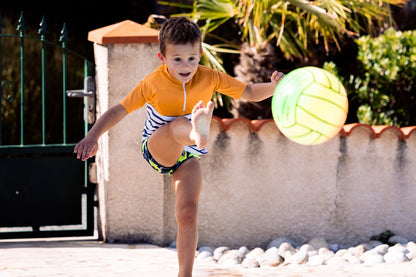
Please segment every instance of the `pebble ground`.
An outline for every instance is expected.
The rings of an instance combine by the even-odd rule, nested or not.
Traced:
[[[46,240],[0,241],[0,276],[24,277],[53,276],[95,276],[152,277],[177,276],[177,263],[176,250],[171,248],[164,248],[146,244],[110,244],[88,239],[79,239],[75,240]],[[224,266],[217,263],[195,260],[194,277],[232,276],[236,277],[257,277],[261,276],[276,277],[284,277],[355,276],[363,277],[384,276],[416,276],[416,263],[411,262],[396,264],[380,264],[376,265],[348,264],[338,266],[322,265],[318,266],[298,265],[293,264],[275,267],[245,268],[241,265],[229,266]]]

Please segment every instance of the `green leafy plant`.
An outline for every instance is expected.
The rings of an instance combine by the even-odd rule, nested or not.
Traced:
[[[368,36],[363,36],[355,41],[358,47],[356,71],[347,73],[340,77],[349,92],[350,96],[358,101],[357,117],[360,122],[372,125],[378,125],[383,124],[401,126],[414,125],[416,122],[416,31],[411,31],[401,32],[389,27],[382,35],[375,38]],[[326,64],[327,69],[334,66]]]

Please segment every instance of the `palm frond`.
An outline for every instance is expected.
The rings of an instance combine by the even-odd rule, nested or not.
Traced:
[[[374,33],[375,29],[384,28],[392,24],[389,9],[389,5],[403,5],[407,0],[322,0],[316,1],[300,0],[195,0],[192,11],[186,15],[196,20],[203,21],[202,29],[205,35],[209,34],[221,26],[230,19],[234,20],[240,29],[243,40],[253,46],[261,47],[275,39],[282,51],[287,51],[284,56],[289,56],[308,53],[311,43],[316,44],[322,40],[327,50],[330,42],[335,43],[339,48],[340,42],[344,35],[356,36],[362,33]],[[290,43],[296,49],[291,50]],[[297,48],[301,46],[303,50]]]
[[[164,5],[174,7],[182,8],[187,9],[191,9],[192,11],[193,7],[192,5],[183,4],[174,2],[164,1],[157,1],[157,4],[162,5]]]

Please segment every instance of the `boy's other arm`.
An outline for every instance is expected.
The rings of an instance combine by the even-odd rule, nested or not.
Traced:
[[[128,113],[121,104],[119,104],[114,106],[105,112],[97,121],[91,129],[83,140],[81,140],[75,147],[73,152],[77,154],[77,158],[84,160],[95,155],[98,148],[98,140],[101,135],[107,131],[125,117]]]
[[[272,96],[276,87],[279,82],[279,81],[286,75],[280,72],[276,71],[272,74],[271,78],[271,82],[265,83],[259,83],[247,85],[247,86],[241,97],[241,98],[254,102],[258,102],[268,98]]]

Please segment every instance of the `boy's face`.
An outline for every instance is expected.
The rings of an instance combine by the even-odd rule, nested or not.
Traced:
[[[165,55],[162,55],[159,51],[158,56],[162,63],[167,65],[168,71],[171,75],[182,83],[186,83],[190,81],[196,72],[199,64],[202,53],[202,51],[199,43],[175,44],[170,44],[166,44]]]

